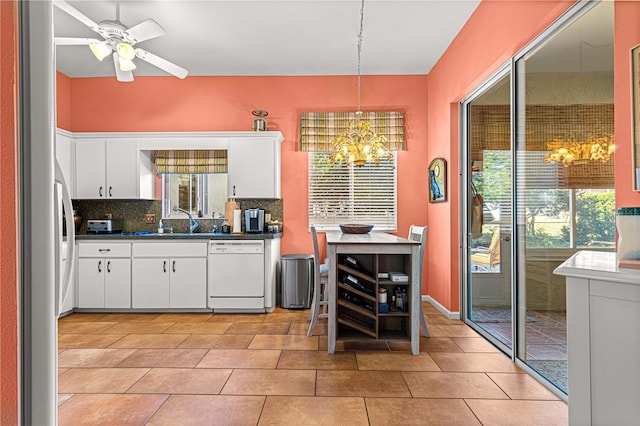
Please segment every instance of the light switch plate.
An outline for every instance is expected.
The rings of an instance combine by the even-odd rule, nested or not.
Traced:
[[[155,214],[145,214],[145,223],[148,224],[154,224],[155,222]]]

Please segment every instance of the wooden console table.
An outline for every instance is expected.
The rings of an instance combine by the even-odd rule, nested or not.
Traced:
[[[339,331],[339,324],[360,333],[362,337],[389,339],[397,338],[410,340],[412,355],[419,355],[419,321],[421,297],[421,284],[419,280],[419,243],[411,240],[380,232],[372,232],[368,234],[346,234],[339,232],[327,232],[326,236],[329,265],[328,290],[329,294],[328,353],[333,354]],[[408,311],[382,313],[378,312],[377,292],[380,287],[388,290],[388,301],[391,302],[391,291],[396,287],[406,288]],[[378,277],[380,272],[401,272],[408,276],[408,282],[396,282]],[[366,293],[348,286],[342,282],[347,274],[362,282],[367,289]],[[343,263],[346,256],[352,256],[364,265],[366,271],[353,269]],[[351,303],[354,298],[367,307]],[[341,296],[347,292],[348,300]]]

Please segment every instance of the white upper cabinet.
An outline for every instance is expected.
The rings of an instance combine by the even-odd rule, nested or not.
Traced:
[[[154,178],[152,161],[149,155],[139,151],[136,138],[111,138],[105,139],[80,137],[75,139],[76,199],[97,199],[101,198],[120,199],[152,199]]]
[[[56,158],[60,166],[69,191],[72,197],[73,197],[75,193],[74,191],[75,185],[74,186],[73,163],[73,142],[71,134],[66,134],[66,132],[58,130],[56,133],[56,144],[55,148],[56,154]]]
[[[228,197],[240,199],[254,198],[259,199],[277,199],[281,197],[281,137],[266,137],[258,136],[258,132],[255,137],[234,138],[229,140],[228,155]]]

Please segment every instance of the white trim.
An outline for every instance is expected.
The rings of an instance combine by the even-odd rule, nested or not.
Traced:
[[[211,131],[213,132],[70,132],[73,138],[94,139],[117,138],[136,138],[138,141],[138,150],[145,150],[168,149],[227,149],[230,139],[260,139],[267,138],[282,143],[284,138],[281,132],[277,131],[256,132],[252,131],[222,132]]]
[[[454,311],[450,311],[447,309],[437,301],[430,296],[426,295],[422,295],[422,301],[428,302],[432,305],[437,309],[449,319],[456,320],[461,320],[460,312]]]

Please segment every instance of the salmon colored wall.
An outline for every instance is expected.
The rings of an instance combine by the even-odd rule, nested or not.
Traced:
[[[307,208],[307,153],[297,151],[299,116],[302,111],[342,111],[355,109],[357,88],[355,76],[326,76],[322,77],[187,77],[184,81],[171,77],[137,77],[133,83],[120,83],[114,78],[71,78],[71,125],[68,130],[75,132],[245,131],[251,129],[252,119],[251,110],[264,109],[269,112],[269,130],[280,130],[285,139],[282,145],[282,190],[285,232],[282,241],[282,253],[311,253],[313,249],[308,229]],[[427,189],[426,168],[427,136],[426,117],[427,76],[362,76],[362,110],[400,110],[406,113],[406,137],[408,150],[398,154],[398,233],[406,236],[410,223],[427,224]]]
[[[16,128],[17,112],[17,71],[18,67],[17,52],[17,1],[0,1],[0,184],[0,358],[0,425],[18,425],[18,285],[18,273],[17,262],[18,256],[17,229],[17,146]]]
[[[429,228],[427,266],[428,276],[427,294],[451,311],[458,311],[460,299],[460,261],[459,178],[459,153],[458,103],[492,73],[505,63],[520,49],[574,3],[566,1],[501,1],[483,0],[468,22],[430,73],[428,77],[428,121],[429,161],[436,157],[443,157],[448,160],[450,202],[433,204],[428,205]]]
[[[56,75],[56,94],[57,98],[56,113],[56,127],[62,129],[69,130],[71,126],[71,79],[65,75],[58,72]]]
[[[635,207],[640,206],[640,192],[633,190],[633,167],[632,162],[633,154],[632,145],[633,141],[632,134],[631,90],[630,69],[630,49],[640,44],[640,2],[622,1],[615,1],[615,44],[614,63],[615,67],[614,86],[614,99],[615,107],[614,126],[616,143],[615,168],[616,206],[621,207]]]
[[[571,1],[517,1],[484,0],[428,76],[364,76],[362,92],[364,109],[399,109],[407,112],[408,151],[400,153],[398,173],[399,234],[403,236],[410,223],[429,224],[429,232],[423,291],[452,312],[459,310],[460,294],[459,148],[458,102],[575,3]],[[269,110],[270,130],[281,130],[286,138],[282,148],[282,181],[285,204],[285,233],[282,253],[309,252],[311,248],[306,216],[307,156],[295,148],[299,112],[310,110],[320,111],[352,109],[355,99],[355,77],[189,77],[183,81],[168,77],[139,78],[132,84],[117,83],[113,78],[71,79],[71,131],[172,131],[249,130],[251,123],[250,110],[257,108]],[[619,142],[616,157],[616,188],[618,205],[638,205],[640,193],[631,191],[630,154],[630,113],[628,49],[640,42],[638,2],[616,2],[616,138]],[[428,205],[425,200],[427,191],[426,166],[435,156],[448,159],[449,202]]]

